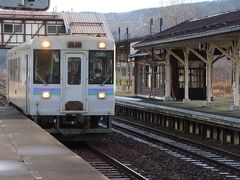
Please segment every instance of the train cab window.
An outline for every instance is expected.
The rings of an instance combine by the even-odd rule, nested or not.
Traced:
[[[114,58],[113,51],[90,51],[89,58],[89,84],[113,84],[113,64]]]
[[[81,82],[81,58],[77,57],[69,57],[68,60],[68,84],[73,85],[79,85]]]
[[[38,49],[34,50],[34,83],[37,84],[60,84],[60,51],[58,50],[41,50]]]

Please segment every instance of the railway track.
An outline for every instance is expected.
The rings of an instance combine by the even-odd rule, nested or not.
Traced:
[[[6,96],[6,81],[4,79],[0,79],[0,95],[5,96]]]
[[[4,79],[0,79],[0,105],[3,106],[8,106],[8,104],[6,98],[6,81]]]
[[[141,175],[115,159],[99,150],[95,147],[88,144],[85,144],[87,145],[79,149],[79,147],[73,148],[69,147],[76,153],[86,161],[92,166],[100,172],[110,179],[122,179],[126,180],[131,179],[137,179],[144,180],[148,179],[146,178]]]
[[[5,96],[2,96],[0,93],[0,106],[8,106],[8,103]]]
[[[165,152],[176,157],[199,166],[206,169],[209,169],[227,178],[236,179],[240,179],[240,155],[231,153],[224,151],[196,142],[167,133],[166,132],[147,127],[142,125],[127,121],[119,118],[115,118],[112,124],[114,129],[123,134],[127,134],[134,137],[139,139],[137,140],[143,141],[151,146],[156,147]]]

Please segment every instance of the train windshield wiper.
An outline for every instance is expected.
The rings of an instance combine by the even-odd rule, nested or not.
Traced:
[[[101,86],[102,86],[110,79],[111,75],[112,74],[109,74],[106,79],[102,82]]]
[[[46,87],[47,85],[46,81],[44,81],[44,79],[40,76],[38,72],[36,72],[37,76],[41,82],[45,84]]]

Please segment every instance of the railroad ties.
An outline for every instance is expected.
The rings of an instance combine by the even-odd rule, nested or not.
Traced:
[[[240,179],[240,155],[231,153],[214,148],[210,146],[189,140],[185,138],[179,137],[176,135],[171,134],[154,128],[150,128],[146,126],[119,118],[115,118],[112,124],[115,132],[123,132],[124,136],[126,133],[128,137],[131,136],[131,137],[152,147],[158,148],[160,151],[164,151],[168,154],[187,162],[197,165],[201,168],[208,169],[217,173],[222,176],[229,178]]]

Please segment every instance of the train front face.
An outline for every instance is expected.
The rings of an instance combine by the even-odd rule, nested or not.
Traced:
[[[56,129],[60,132],[65,133],[67,128],[70,134],[105,133],[111,132],[111,118],[114,114],[114,107],[115,103],[114,92],[114,43],[111,41],[109,42],[105,40],[103,42],[96,39],[92,40],[86,40],[82,43],[81,48],[73,47],[68,48],[69,44],[68,42],[63,43],[63,48],[59,44],[55,47],[42,49],[34,49],[33,52],[34,56],[33,61],[33,84],[32,88],[33,92],[32,111],[31,113],[39,124],[45,128],[52,128]],[[52,45],[57,42],[51,41]],[[90,47],[83,47],[84,44]],[[100,123],[102,121],[105,123]]]

